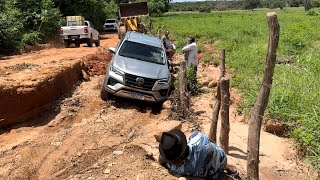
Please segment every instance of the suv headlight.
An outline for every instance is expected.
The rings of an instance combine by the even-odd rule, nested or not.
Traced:
[[[124,75],[124,72],[123,72],[112,65],[111,64],[110,70],[116,74],[122,76]]]
[[[165,79],[158,80],[158,84],[169,84],[170,80],[171,82],[171,78],[169,75],[169,78]]]
[[[169,80],[170,79],[160,79],[162,80],[158,80],[158,84],[168,84]]]

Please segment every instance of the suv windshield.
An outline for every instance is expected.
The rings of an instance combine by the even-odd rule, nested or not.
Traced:
[[[105,24],[106,23],[116,23],[116,21],[114,20],[106,20]]]
[[[139,43],[129,41],[125,41],[122,46],[119,52],[119,55],[122,56],[137,59],[148,62],[160,64],[164,65],[165,64],[164,57],[164,51],[160,48],[147,45]]]

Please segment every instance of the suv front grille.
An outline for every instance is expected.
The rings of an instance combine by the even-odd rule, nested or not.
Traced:
[[[157,80],[148,78],[146,78],[134,75],[129,74],[125,74],[125,85],[128,86],[136,88],[145,90],[150,91],[151,91],[154,85]],[[144,81],[145,82],[141,85],[138,84],[137,79],[138,78],[142,78]]]

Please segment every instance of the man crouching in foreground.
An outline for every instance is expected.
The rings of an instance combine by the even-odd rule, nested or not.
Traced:
[[[189,141],[187,142],[185,134],[179,130],[175,129],[168,132],[163,132],[161,138],[159,146],[160,155],[159,159],[159,163],[167,168],[174,173],[184,176],[190,176],[203,178],[212,180],[219,179],[224,170],[227,170],[228,174],[234,176],[238,175],[237,171],[234,166],[227,165],[227,159],[226,155],[222,149],[215,144],[209,141],[209,139],[203,134],[197,131],[193,132],[189,138]]]

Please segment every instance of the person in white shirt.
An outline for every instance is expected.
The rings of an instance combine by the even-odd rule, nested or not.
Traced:
[[[195,37],[190,36],[189,38],[188,36],[188,44],[185,46],[184,46],[182,50],[185,55],[185,59],[187,60],[187,66],[193,66],[194,68],[194,76],[196,76],[197,72],[198,61],[197,56],[198,51],[196,42],[195,41]]]

